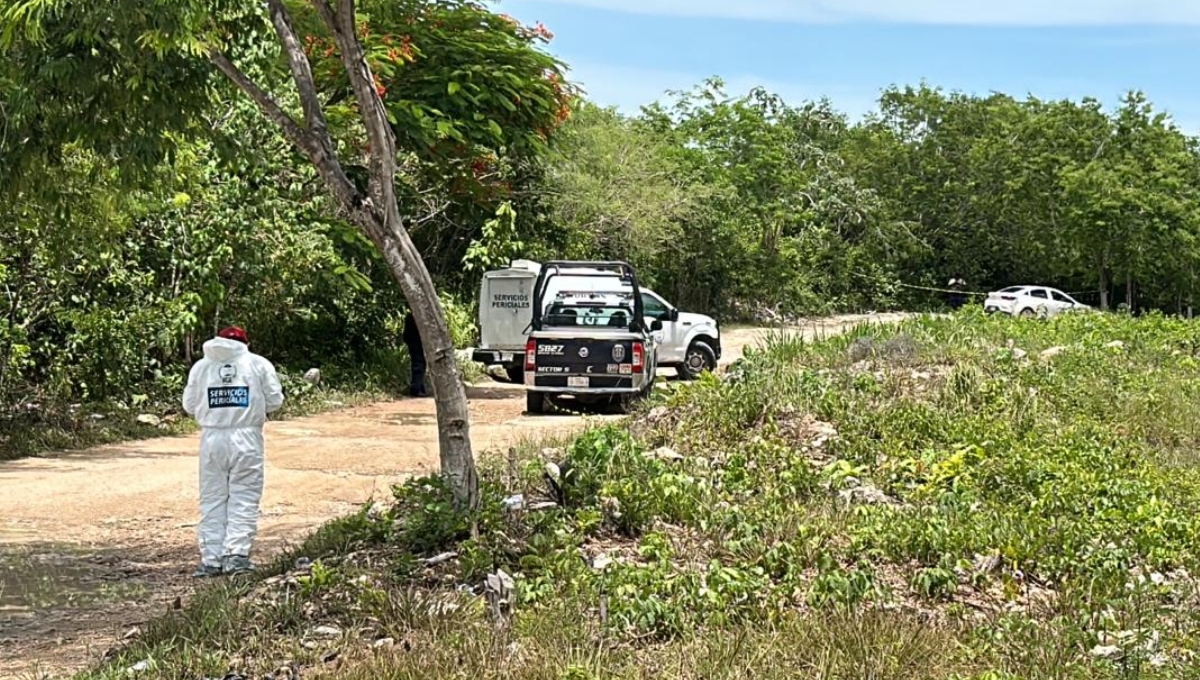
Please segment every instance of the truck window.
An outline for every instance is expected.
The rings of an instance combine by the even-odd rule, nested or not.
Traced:
[[[549,309],[545,317],[545,324],[558,327],[570,327],[579,325],[577,310],[556,304]]]
[[[663,303],[653,296],[643,292],[641,296],[643,307],[643,311],[646,316],[653,318],[660,319],[664,317],[668,310],[664,303]]]
[[[584,305],[572,305],[554,304],[548,311],[545,317],[545,324],[554,327],[603,327],[628,329],[632,315],[632,310],[624,306]]]

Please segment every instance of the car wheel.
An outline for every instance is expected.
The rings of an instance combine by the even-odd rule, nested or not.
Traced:
[[[546,413],[547,400],[545,395],[539,392],[527,391],[527,404],[526,413],[533,415],[542,415]]]
[[[684,362],[675,369],[680,378],[690,381],[696,379],[706,371],[711,372],[716,370],[717,364],[715,352],[709,344],[702,340],[695,340],[690,345],[685,355]]]
[[[504,368],[509,381],[515,384],[522,384],[524,381],[524,371],[523,367],[510,367],[512,366]]]
[[[1023,318],[1032,318],[1036,316],[1035,310],[1031,308],[1026,308],[1020,311],[1019,316]]]

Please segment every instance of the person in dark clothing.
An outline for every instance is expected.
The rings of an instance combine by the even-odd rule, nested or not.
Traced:
[[[966,285],[965,279],[957,278],[952,278],[949,282],[949,287],[953,292],[950,296],[949,300],[951,308],[957,310],[965,306],[967,302]]]
[[[414,397],[429,397],[425,384],[426,359],[418,327],[410,310],[404,318],[403,339],[409,353],[411,362],[411,376],[409,394]]]

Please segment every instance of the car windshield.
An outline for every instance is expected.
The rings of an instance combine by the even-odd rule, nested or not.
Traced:
[[[546,325],[556,327],[604,327],[624,329],[628,329],[634,312],[626,305],[587,304],[573,304],[555,303],[547,310],[544,319]]]

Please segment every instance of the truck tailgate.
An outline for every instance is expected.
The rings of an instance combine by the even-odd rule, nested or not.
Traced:
[[[622,335],[611,339],[591,337],[586,338],[562,336],[532,338],[529,342],[536,348],[531,357],[527,355],[527,361],[532,360],[533,368],[527,374],[527,383],[532,375],[534,386],[566,388],[633,388],[633,375],[640,373],[640,367],[634,366],[634,346],[638,341],[635,337]]]

